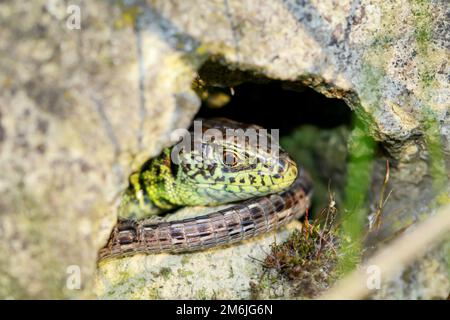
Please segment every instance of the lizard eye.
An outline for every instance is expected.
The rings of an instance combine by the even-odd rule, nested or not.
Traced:
[[[228,151],[224,151],[223,156],[223,164],[229,167],[234,167],[236,166],[238,162],[238,158],[236,154],[232,152]]]

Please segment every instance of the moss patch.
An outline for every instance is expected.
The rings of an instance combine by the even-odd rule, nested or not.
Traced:
[[[333,205],[335,201],[331,201],[329,207],[323,210],[321,214],[312,224],[306,223],[301,231],[296,230],[287,241],[281,244],[274,243],[271,248],[271,252],[266,258],[263,263],[264,268],[269,271],[275,271],[287,280],[289,284],[293,289],[292,295],[295,297],[308,298],[312,298],[318,295],[329,287],[339,276],[336,266],[338,265],[338,251],[340,242],[337,231],[334,225],[336,210]],[[258,297],[258,290],[268,288],[278,281],[277,277],[272,273],[267,273],[267,275],[262,277],[259,286],[255,284],[252,285],[252,297]]]
[[[292,135],[281,138],[281,144],[286,151],[311,174],[314,181],[314,205],[320,208],[328,206],[328,185],[331,184],[336,190],[343,190],[345,183],[345,179],[347,155],[347,141],[349,134],[349,128],[343,125],[332,129],[323,129],[308,125],[300,127],[294,131]],[[338,203],[342,203],[343,195],[337,191],[336,198]]]

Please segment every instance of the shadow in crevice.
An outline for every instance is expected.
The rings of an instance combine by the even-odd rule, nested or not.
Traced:
[[[298,90],[286,89],[286,82],[276,81],[270,81],[266,84],[246,83],[234,87],[234,94],[231,98],[230,102],[221,108],[210,108],[204,102],[196,117],[210,118],[213,117],[226,117],[240,122],[257,124],[269,129],[279,129],[281,137],[289,134],[295,129],[302,125],[307,124],[313,125],[322,128],[333,128],[342,125],[351,126],[351,121],[352,113],[350,109],[343,100],[328,98],[312,89],[305,87]],[[224,89],[225,92],[229,89]]]

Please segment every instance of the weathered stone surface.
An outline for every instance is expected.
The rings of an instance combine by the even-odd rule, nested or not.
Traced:
[[[31,5],[19,2],[0,3],[0,89],[0,188],[1,192],[0,245],[0,297],[67,297],[79,295],[80,291],[66,289],[67,267],[73,265],[81,266],[83,290],[81,294],[91,295],[90,281],[96,264],[96,252],[106,238],[115,218],[114,208],[117,194],[125,185],[127,175],[146,158],[157,154],[163,145],[169,144],[169,134],[175,128],[187,126],[200,104],[191,88],[191,83],[203,61],[214,59],[232,68],[273,79],[301,82],[328,96],[344,99],[387,153],[393,164],[390,181],[394,191],[385,208],[384,233],[388,235],[428,212],[430,199],[441,190],[440,201],[448,201],[448,176],[450,161],[450,119],[448,107],[450,102],[448,18],[449,6],[447,1],[292,1],[234,0],[81,2],[81,30],[69,30],[66,25],[68,2],[39,0]],[[143,270],[137,257],[114,264],[120,270],[131,264],[136,272]],[[383,179],[383,161],[376,165],[375,186]],[[95,289],[103,297],[115,297],[107,286]],[[197,255],[205,264],[210,260],[209,252]],[[223,293],[224,297],[241,297],[247,295],[234,292]],[[101,272],[119,280],[109,267]],[[138,275],[138,280],[150,281],[150,275]],[[122,283],[120,291],[128,294],[127,283]],[[226,260],[232,265],[241,260]],[[248,259],[235,254],[234,259]],[[139,297],[153,297],[150,292]],[[437,297],[432,293],[420,297]]]
[[[158,153],[163,143],[169,144],[168,134],[175,128],[188,126],[200,102],[190,86],[195,71],[156,33],[140,39],[130,24],[133,12],[122,11],[119,6],[105,2],[85,3],[81,7],[81,30],[71,30],[66,25],[68,3],[60,1],[34,1],[33,4],[18,2],[4,2],[0,4],[0,53],[0,168],[0,208],[0,297],[30,297],[51,298],[78,296],[81,292],[91,297],[90,290],[69,290],[66,283],[75,270],[67,267],[74,265],[81,269],[81,289],[88,288],[96,267],[97,249],[103,245],[116,219],[114,208],[116,197],[126,184],[129,173],[145,159]],[[171,74],[164,70],[175,70]]]
[[[263,262],[273,243],[284,242],[295,228],[301,228],[300,223],[294,221],[284,230],[263,235],[254,240],[248,240],[239,245],[224,247],[193,253],[172,255],[168,254],[146,255],[139,254],[131,257],[100,262],[99,269],[96,279],[95,292],[99,298],[106,299],[250,299],[252,295],[252,283],[259,283],[263,268]],[[268,290],[264,294],[268,297],[275,297],[278,293]]]

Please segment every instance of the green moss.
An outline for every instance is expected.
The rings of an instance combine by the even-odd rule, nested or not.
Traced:
[[[127,271],[125,270],[121,270],[116,273],[118,281],[120,282],[124,282],[129,281],[127,280],[131,278],[131,274]]]
[[[20,297],[22,299],[31,299],[36,298],[29,295],[26,288],[22,285],[17,277],[9,273],[8,270],[10,269],[7,260],[0,260],[0,270],[2,273],[2,277],[0,277],[0,296],[3,299],[8,299]],[[2,249],[0,246],[0,250]]]
[[[315,182],[315,190],[316,204],[319,208],[327,206],[329,200],[328,181],[330,177],[335,178],[332,182],[333,189],[337,190],[337,203],[342,205],[343,209],[342,232],[343,243],[341,251],[342,259],[339,264],[339,269],[348,271],[355,267],[361,256],[362,237],[365,229],[365,224],[368,211],[368,194],[371,183],[373,161],[376,144],[369,134],[366,123],[355,118],[355,126],[351,134],[346,127],[337,128],[329,131],[306,126],[300,128],[290,137],[282,139],[281,144],[292,156],[309,170]],[[366,68],[369,86],[377,86],[382,76],[382,72],[377,68]],[[322,169],[319,172],[313,169],[318,167]]]
[[[443,151],[443,143],[440,132],[440,126],[438,116],[431,106],[430,102],[433,98],[434,92],[432,89],[435,81],[435,72],[433,63],[429,63],[430,58],[429,45],[431,38],[433,23],[433,19],[431,13],[431,5],[429,1],[421,0],[413,0],[411,4],[411,11],[414,17],[415,31],[415,39],[419,50],[418,55],[419,67],[422,95],[422,124],[424,128],[424,132],[425,140],[429,154],[428,160],[429,172],[433,179],[433,187],[435,194],[439,194],[445,187],[448,183],[447,173]]]
[[[118,29],[121,29],[125,27],[134,27],[139,16],[143,13],[143,9],[138,5],[136,4],[130,5],[126,4],[124,0],[117,0],[116,3],[120,9],[122,14],[121,17],[114,22],[114,27]]]
[[[323,216],[316,219],[313,224],[306,224],[301,231],[295,230],[287,241],[281,244],[274,243],[271,248],[271,252],[264,261],[263,266],[267,269],[276,271],[277,273],[271,273],[261,279],[259,286],[252,285],[252,295],[258,294],[258,290],[262,290],[269,288],[280,280],[276,275],[278,274],[287,279],[292,286],[295,296],[311,298],[316,296],[329,287],[338,277],[337,269],[339,240],[338,233],[334,227],[334,221],[336,212],[331,205],[324,211],[322,211]]]
[[[432,59],[429,48],[431,39],[432,38],[433,18],[431,14],[431,5],[429,1],[419,0],[413,0],[411,3],[411,10],[413,18],[414,28],[414,35],[418,51],[418,56],[417,58],[419,70],[419,75],[421,82],[421,88],[424,94],[422,98],[425,99],[423,109],[429,109],[427,101],[431,99],[433,94],[429,90],[433,85],[435,81],[436,66],[432,63]]]
[[[435,72],[432,70],[424,70],[421,75],[420,81],[421,80],[423,86],[427,87],[431,86],[433,82],[435,79]]]
[[[161,295],[159,289],[156,287],[151,287],[148,293],[148,299],[157,300],[161,299]]]
[[[193,271],[182,269],[184,268],[181,268],[177,269],[177,274],[182,277],[188,277],[193,275],[194,273]]]
[[[228,278],[230,278],[230,279],[234,277],[234,271],[232,266],[230,265]]]
[[[159,274],[161,276],[165,279],[168,279],[172,273],[172,272],[171,268],[167,267],[164,267],[160,269]]]
[[[196,291],[195,295],[196,299],[201,300],[206,300],[210,299],[210,298],[206,290],[207,289],[202,288],[202,289]]]
[[[428,160],[429,171],[433,179],[433,189],[436,195],[439,195],[441,191],[445,189],[448,184],[448,179],[443,150],[443,142],[440,133],[439,123],[431,109],[432,108],[425,108],[425,111],[429,111],[423,113],[424,123],[425,142],[426,142],[429,153]]]
[[[347,141],[349,133],[349,129],[345,126],[329,129],[318,128],[314,126],[305,125],[298,128],[289,136],[281,138],[281,144],[286,151],[311,174],[314,182],[314,201],[316,206],[323,207],[328,204],[328,185],[331,181],[332,188],[337,190],[336,200],[341,203],[343,196],[338,190],[342,190],[345,183],[345,178],[347,151]]]
[[[442,206],[450,204],[450,195],[449,195],[447,190],[443,190],[436,198],[436,202],[438,206]]]
[[[419,49],[419,53],[423,55],[427,53],[428,48],[428,44],[431,38],[432,32],[432,28],[433,24],[432,17],[430,12],[431,6],[430,2],[426,0],[411,0],[411,12],[414,18],[415,29],[414,34],[415,39],[417,43]]]
[[[344,240],[341,251],[343,255],[340,261],[340,267],[345,273],[351,271],[359,260],[362,249],[363,236],[365,228],[365,223],[368,212],[368,199],[367,197],[371,183],[375,145],[374,139],[367,135],[364,125],[355,118],[356,125],[349,138],[349,152],[347,180],[345,191],[346,198],[345,198],[341,232]]]
[[[445,258],[447,273],[450,280],[450,237],[447,237],[447,239],[444,243],[443,248],[443,252],[446,252],[444,259]]]
[[[372,43],[371,42],[371,47],[376,49],[379,48],[388,49],[394,43],[395,39],[391,34],[380,34],[376,36],[375,36]]]
[[[374,109],[380,103],[382,96],[381,91],[382,89],[381,84],[385,76],[385,69],[383,56],[378,56],[378,64],[382,64],[377,66],[370,61],[366,61],[362,69],[363,81],[364,85],[361,91],[361,95],[365,102],[367,107],[371,107]]]
[[[181,262],[182,265],[184,265],[188,264],[190,260],[188,256],[187,255],[183,255]]]
[[[420,49],[424,51],[425,51],[428,45],[428,43],[431,37],[431,32],[429,28],[424,28],[422,25],[420,28],[416,29],[414,33],[415,37]]]

